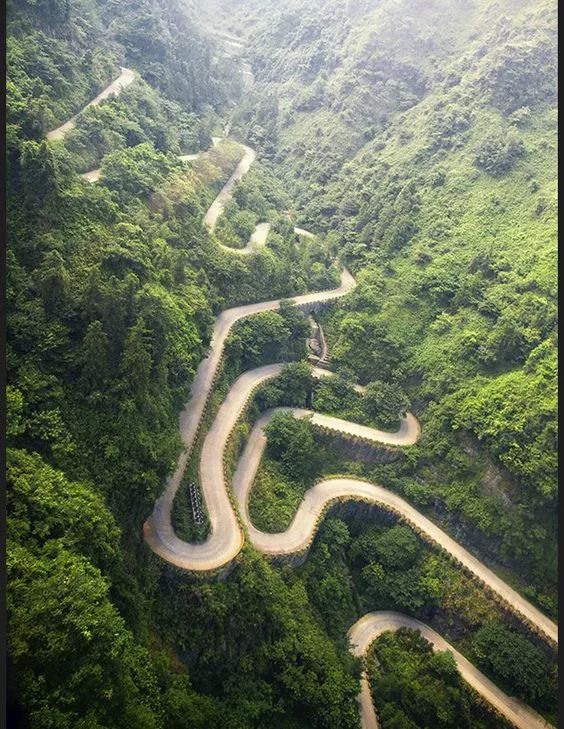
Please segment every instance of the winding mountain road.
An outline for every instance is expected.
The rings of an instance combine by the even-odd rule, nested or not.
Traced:
[[[222,213],[225,205],[232,196],[234,186],[249,170],[256,157],[256,151],[246,145],[241,145],[244,151],[244,155],[212,204],[206,213],[203,223],[212,231],[213,231],[217,223],[218,218]]]
[[[97,182],[101,177],[101,168],[97,168],[81,174],[81,177],[90,182]],[[176,157],[182,162],[191,162],[197,160],[206,150],[195,153],[185,154]],[[212,147],[216,147],[223,138],[224,137],[212,137]]]
[[[244,150],[244,154],[234,171],[206,212],[203,222],[211,232],[215,229],[218,220],[224,210],[226,204],[232,197],[235,185],[245,176],[256,158],[256,151],[246,145],[239,143]],[[248,244],[242,250],[219,244],[224,249],[237,254],[249,255],[264,247],[271,227],[270,223],[262,222],[257,224]],[[293,232],[300,237],[314,238],[316,234],[299,227],[294,227]],[[213,137],[213,145],[216,146],[222,138]],[[186,155],[182,159],[195,158],[200,155]]]
[[[225,341],[231,328],[238,320],[260,312],[279,309],[281,299],[238,307],[224,311],[217,317],[210,344],[210,353],[200,364],[191,387],[190,398],[180,416],[180,433],[185,450],[181,454],[175,471],[167,481],[164,492],[156,502],[152,514],[144,525],[145,539],[155,552],[171,563],[188,570],[212,570],[229,562],[238,552],[242,544],[240,531],[223,481],[222,458],[216,446],[205,448],[208,442],[217,443],[218,433],[225,443],[249,394],[244,385],[252,382],[251,390],[262,381],[279,373],[281,365],[272,365],[269,374],[255,370],[240,377],[233,387],[243,388],[246,397],[242,400],[231,390],[228,405],[223,404],[205,441],[201,459],[202,463],[208,458],[213,464],[205,463],[201,466],[201,485],[211,522],[211,535],[205,546],[186,543],[179,539],[174,532],[171,521],[172,504],[185,470],[190,450],[194,442],[223,352]],[[297,306],[334,300],[348,293],[357,284],[348,270],[342,269],[340,286],[336,289],[299,296],[292,299]],[[206,479],[210,472],[214,479],[221,470],[220,487],[217,481]],[[209,466],[216,466],[211,472]]]
[[[548,618],[446,533],[397,494],[379,485],[352,478],[333,478],[322,481],[307,491],[288,530],[277,534],[261,532],[252,525],[248,512],[249,494],[266,445],[264,430],[275,411],[270,410],[262,414],[253,427],[233,478],[233,488],[243,520],[251,541],[256,548],[268,555],[288,555],[305,551],[312,540],[319,520],[328,506],[337,500],[354,499],[376,504],[390,510],[422,532],[426,538],[443,549],[531,624],[539,628],[550,640],[557,642],[557,626]],[[283,365],[271,365],[249,371],[240,376],[228,394],[210,430],[212,447],[202,454],[202,462],[207,457],[215,458],[223,466],[223,454],[231,431],[256,387],[265,380],[278,375]],[[388,433],[333,417],[297,408],[284,408],[298,417],[310,417],[313,424],[343,434],[393,446],[409,446],[416,442],[420,434],[419,422],[410,413],[404,418],[397,433]],[[214,473],[214,480],[209,487],[227,491],[228,487],[220,473]],[[328,372],[314,367],[314,374],[322,378]],[[233,413],[237,407],[240,413]]]
[[[425,639],[431,643],[435,651],[450,651],[463,679],[518,729],[553,729],[551,725],[541,716],[521,701],[504,693],[460,653],[430,627],[411,617],[389,610],[369,613],[356,622],[350,629],[348,635],[353,655],[364,658],[373,642],[384,633],[402,628],[410,628],[418,631]],[[362,725],[363,729],[379,729],[379,724],[372,700],[368,678],[365,671],[362,676],[361,689],[358,699],[360,705]]]
[[[180,431],[184,447],[176,468],[144,526],[144,536],[151,548],[165,560],[185,570],[211,571],[226,565],[237,555],[243,545],[244,533],[229,494],[224,471],[224,454],[231,434],[254,391],[262,383],[279,375],[284,365],[272,364],[243,373],[233,384],[204,440],[200,461],[200,484],[210,519],[210,537],[202,544],[190,544],[178,538],[172,526],[171,517],[173,502],[181,481],[223,353],[225,340],[236,321],[260,312],[280,308],[280,299],[228,309],[217,317],[207,357],[201,362],[191,388],[190,398],[180,416]],[[448,535],[398,495],[378,485],[351,478],[325,479],[307,491],[288,530],[281,533],[264,533],[253,526],[248,513],[249,494],[266,445],[264,429],[276,411],[291,411],[296,418],[309,418],[317,426],[354,437],[395,446],[409,446],[416,442],[420,434],[419,422],[410,413],[404,417],[397,432],[390,433],[299,408],[277,408],[264,412],[254,425],[233,477],[233,493],[245,531],[254,546],[266,555],[289,555],[306,551],[314,537],[318,523],[327,507],[334,501],[356,499],[376,504],[392,511],[448,553],[517,613],[554,643],[558,643],[558,630],[556,625]],[[354,624],[349,632],[351,652],[363,658],[373,641],[385,632],[403,627],[417,629],[438,650],[450,650],[463,679],[519,729],[549,729],[550,725],[539,715],[520,701],[505,694],[430,627],[411,617],[388,611],[369,613]],[[236,183],[246,174],[256,157],[255,151],[243,144],[244,156],[206,213],[204,223],[212,232]],[[79,115],[111,95],[117,95],[138,77],[132,70],[122,67],[120,76],[72,118],[46,135],[48,140],[60,140],[73,128]],[[355,279],[343,268],[340,286],[333,290],[297,296],[294,301],[298,307],[341,298],[355,287]],[[363,672],[359,697],[362,726],[366,729],[378,729],[379,725],[372,700],[367,675]],[[270,229],[269,223],[259,223],[245,249],[229,251],[246,254],[264,246]],[[83,174],[90,183],[100,179],[100,169]],[[327,370],[314,368],[313,372],[316,377],[331,376]],[[313,237],[309,231],[295,227],[296,235]],[[195,160],[200,154],[181,155],[183,161]],[[233,45],[240,43],[237,38],[226,38]]]
[[[266,445],[264,429],[276,410],[264,412],[255,423],[237,466],[232,485],[237,510],[232,502],[224,471],[224,455],[231,434],[256,388],[262,383],[279,375],[284,365],[272,364],[243,373],[233,384],[204,439],[199,467],[200,485],[210,520],[210,534],[206,541],[198,544],[185,542],[175,534],[171,519],[173,502],[184,473],[223,353],[225,341],[233,325],[241,319],[260,312],[280,308],[280,299],[232,308],[223,312],[216,319],[207,357],[201,362],[191,387],[190,398],[180,416],[180,433],[184,447],[175,471],[168,479],[163,493],[155,503],[153,512],[144,525],[144,536],[151,548],[164,559],[182,569],[201,572],[216,570],[231,562],[241,549],[246,534],[255,547],[268,556],[296,554],[307,550],[315,534],[318,523],[327,507],[338,500],[359,500],[384,507],[412,525],[461,564],[511,608],[554,643],[558,642],[557,625],[538,610],[442,530],[399,496],[381,486],[352,478],[328,478],[307,491],[290,526],[285,532],[274,534],[261,532],[252,525],[248,512],[249,494]],[[519,729],[546,729],[549,725],[532,710],[502,692],[428,626],[396,613],[371,613],[353,626],[349,636],[356,655],[364,655],[370,643],[382,632],[403,626],[416,627],[438,650],[451,649],[463,677]],[[413,415],[407,414],[396,433],[390,433],[298,408],[280,408],[292,412],[295,417],[308,417],[317,426],[363,439],[395,446],[408,446],[416,442],[420,434],[419,424]],[[245,175],[256,157],[254,150],[244,145],[245,155],[206,213],[204,223],[212,232],[237,182]],[[303,307],[345,296],[357,284],[351,274],[343,268],[340,286],[333,290],[295,297],[294,304]],[[370,729],[378,725],[365,674],[359,698],[363,728]],[[258,225],[250,243],[237,253],[248,253],[266,243],[268,224]],[[316,377],[332,376],[326,369],[313,368]],[[294,227],[295,234],[310,237],[309,231]]]
[[[382,487],[352,479],[331,479],[320,482],[307,491],[289,528],[283,533],[265,533],[255,528],[251,522],[248,506],[251,489],[267,443],[264,430],[276,412],[290,412],[297,418],[308,418],[315,425],[346,435],[374,442],[398,446],[412,445],[418,440],[420,433],[419,423],[413,415],[407,414],[402,420],[398,432],[390,433],[300,408],[281,407],[265,411],[255,423],[239,461],[233,480],[233,491],[250,540],[258,550],[270,556],[297,554],[307,550],[315,534],[318,522],[328,506],[339,499],[357,499],[373,502],[390,508],[393,504],[394,511],[401,513],[401,507],[407,503]],[[322,377],[327,374],[327,370],[313,368],[313,376]]]
[[[207,505],[211,528],[210,536],[203,544],[191,544],[178,539],[171,526],[172,499],[156,505],[151,520],[152,529],[147,529],[146,536],[153,549],[167,560],[187,570],[209,571],[223,566],[236,556],[243,544],[243,536],[229,496],[229,488],[224,475],[224,457],[229,437],[254,391],[260,384],[281,374],[283,364],[271,364],[245,372],[236,380],[222,404],[204,441],[200,461],[200,486]],[[314,534],[317,520],[327,503],[342,495],[355,497],[349,483],[344,480],[341,489],[332,487],[340,483],[331,481],[328,494],[311,489],[302,503],[291,528],[283,534],[264,534],[254,529],[244,510],[244,522],[254,546],[268,554],[289,554],[305,550]],[[419,435],[419,425],[414,417],[407,418],[397,434],[384,433],[352,423],[311,413],[315,422],[352,435],[371,436],[370,440],[402,444],[414,443]],[[258,452],[254,442],[260,439],[260,435],[255,439],[251,436],[245,452],[253,455],[242,456],[234,483],[234,490],[241,504],[245,504],[264,448]],[[359,482],[364,488],[364,495],[371,485]],[[298,412],[301,417],[311,414],[302,410]]]
[[[121,66],[121,75],[109,85],[80,111],[65,123],[52,131],[48,132],[46,136],[48,140],[61,140],[71,129],[75,127],[77,118],[89,107],[97,105],[106,98],[112,95],[118,96],[123,89],[130,85],[137,77],[136,73],[130,69]]]

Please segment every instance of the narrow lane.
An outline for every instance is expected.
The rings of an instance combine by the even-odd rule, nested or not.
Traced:
[[[232,174],[206,213],[203,222],[212,232],[217,224],[218,217],[222,214],[225,205],[231,198],[235,184],[247,173],[256,157],[256,152],[251,148],[245,145],[241,145],[244,151],[244,156],[240,161]]]
[[[151,545],[164,558],[185,569],[202,571],[216,569],[226,564],[236,556],[243,544],[243,536],[229,497],[229,488],[224,475],[224,455],[230,435],[254,390],[262,383],[279,375],[284,365],[279,363],[261,367],[245,372],[236,380],[222,404],[204,441],[200,461],[200,484],[210,519],[211,532],[206,542],[199,544],[190,544],[179,539],[174,532],[171,521],[172,500],[166,502],[166,511],[156,505],[152,520],[153,529],[145,533],[152,538]],[[265,535],[253,529],[245,513],[244,518],[253,543],[262,551],[269,554],[289,554],[307,547],[316,529],[316,519],[312,523],[308,516],[301,518],[285,534]],[[240,464],[252,463],[252,470],[237,470],[247,497],[264,447],[255,462],[242,458]],[[420,431],[412,415],[406,422],[414,427],[406,438],[406,427],[396,433],[398,443],[415,442]],[[352,435],[357,432],[358,424],[335,419],[334,430],[343,428]],[[386,442],[394,442],[394,435],[372,429],[371,438],[375,442],[386,436]],[[301,417],[312,414],[315,422],[316,415],[305,411],[298,411]],[[234,480],[234,493],[238,495],[238,476]],[[319,416],[324,424],[330,419],[325,416]]]
[[[435,651],[447,651],[451,652],[462,678],[477,692],[518,729],[554,729],[539,714],[518,699],[508,696],[434,630],[425,624],[411,617],[392,611],[379,611],[367,614],[354,624],[349,631],[348,635],[353,655],[364,658],[373,642],[383,633],[397,630],[403,627],[417,630],[425,639],[431,643]],[[358,699],[360,705],[363,729],[378,729],[379,725],[373,704],[366,672],[363,673],[361,690]]]
[[[335,478],[323,480],[307,491],[288,530],[283,533],[264,533],[252,526],[248,511],[248,501],[251,488],[266,445],[264,430],[275,411],[270,410],[262,414],[255,424],[239,461],[233,481],[233,489],[238,502],[240,511],[252,542],[260,551],[271,556],[292,554],[304,551],[308,548],[315,534],[319,520],[328,506],[337,500],[356,499],[376,504],[392,511],[424,533],[429,540],[445,550],[519,614],[556,644],[558,640],[558,626],[435,524],[398,495],[379,485],[352,478]],[[418,439],[420,432],[418,421],[410,413],[403,419],[399,430],[395,433],[386,433],[328,416],[316,414],[302,409],[286,408],[299,417],[312,416],[312,423],[346,434],[358,436],[360,427],[363,438],[392,445],[403,446],[413,444]]]
[[[258,223],[247,244],[244,248],[235,248],[219,243],[220,247],[228,252],[243,255],[248,255],[257,252],[266,245],[267,238],[271,227],[270,223]]]
[[[77,118],[89,107],[97,105],[102,101],[112,95],[118,96],[122,90],[128,86],[137,78],[137,74],[133,71],[121,66],[121,75],[109,85],[80,111],[66,122],[57,128],[47,133],[47,140],[61,140],[71,129],[75,127]]]
[[[173,501],[182,479],[190,452],[223,354],[224,344],[231,328],[236,321],[259,312],[279,309],[281,299],[242,306],[224,311],[217,317],[210,344],[209,355],[200,363],[190,391],[190,397],[180,416],[180,432],[184,448],[179,458],[175,472],[167,479],[164,491],[155,503],[153,513],[144,524],[144,535],[147,542],[156,553],[171,563],[188,570],[210,570],[221,566],[231,560],[241,547],[240,532],[228,497],[222,474],[220,480],[201,483],[210,516],[212,531],[206,547],[184,542],[177,537],[172,526],[171,517]],[[357,284],[347,269],[342,270],[340,287],[328,291],[306,294],[293,298],[294,303],[300,305],[332,300],[347,294]],[[204,443],[217,437],[218,431],[225,441],[230,433],[218,422],[225,418],[227,424],[239,418],[241,402],[235,395],[226,407],[222,406]],[[222,452],[214,447],[206,450],[206,456],[222,469]],[[263,373],[253,370],[244,382],[254,381],[253,387],[259,384]],[[282,365],[273,365],[268,376],[275,377]],[[208,463],[201,474],[209,474]],[[240,386],[240,377],[233,387]],[[218,534],[219,529],[224,532],[223,536]],[[246,390],[243,404],[248,395]]]
[[[101,168],[97,168],[84,173],[81,173],[81,177],[90,182],[96,182],[100,180],[101,176]],[[202,152],[192,154],[178,155],[178,159],[182,162],[189,162],[194,161],[200,157],[204,153]]]

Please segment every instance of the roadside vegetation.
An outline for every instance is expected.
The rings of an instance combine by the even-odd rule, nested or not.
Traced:
[[[296,405],[387,430],[397,430],[402,413],[414,411],[423,426],[420,442],[401,453],[352,458],[345,444],[282,412],[268,426],[268,446],[249,501],[253,523],[266,531],[285,531],[306,490],[326,474],[349,473],[393,489],[434,520],[553,618],[556,614],[556,352],[554,8],[552,3],[382,2],[354,3],[240,0],[226,11],[229,32],[248,31],[247,53],[257,83],[242,99],[240,72],[203,30],[192,10],[176,0],[37,2],[10,0],[8,7],[7,148],[7,314],[9,718],[18,729],[265,729],[357,729],[360,663],[349,654],[345,631],[367,610],[400,610],[431,624],[508,693],[517,695],[557,724],[555,652],[414,531],[377,508],[341,503],[326,516],[303,565],[271,563],[247,545],[222,581],[184,573],[158,559],[143,542],[143,525],[179,455],[178,416],[211,336],[214,319],[225,308],[337,286],[341,259],[354,272],[359,285],[347,298],[319,313],[336,377],[313,382],[305,357],[309,323],[288,304],[239,322],[227,341],[224,362],[204,419],[203,433],[239,373],[269,362],[288,362],[281,376],[260,388],[229,444],[228,467],[233,468],[255,419],[267,408]],[[432,655],[422,638],[405,631],[378,639],[368,664],[383,729],[505,727],[466,687],[446,655]],[[259,159],[235,191],[213,234],[201,224],[206,210],[243,155],[233,138],[211,145],[232,114],[232,135],[258,149]],[[196,442],[172,517],[180,538],[204,540],[209,524],[194,525],[186,485],[198,482],[200,440]],[[120,95],[86,111],[62,142],[46,142],[45,133],[72,117],[119,74],[120,66],[132,67],[140,77]],[[271,222],[267,246],[254,255],[240,257],[217,244],[243,249],[258,222]],[[79,175],[98,166],[103,174],[96,184]],[[294,224],[320,234],[312,239],[295,236]],[[198,153],[199,159],[182,163],[178,155]]]

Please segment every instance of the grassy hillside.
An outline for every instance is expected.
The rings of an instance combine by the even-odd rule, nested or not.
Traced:
[[[283,6],[240,0],[223,5],[240,9],[239,17],[231,11],[231,26],[248,37],[247,50],[258,86],[243,112],[241,122],[252,141],[264,143],[286,160],[300,161],[299,181],[324,184],[360,147],[380,135],[402,113],[417,106],[424,99],[462,88],[475,90],[473,103],[489,102],[505,113],[543,100],[554,101],[555,88],[554,5],[475,2],[381,2],[343,3],[327,0],[317,5],[296,0]],[[449,120],[443,119],[443,133],[448,136]],[[309,188],[309,199],[320,191]]]

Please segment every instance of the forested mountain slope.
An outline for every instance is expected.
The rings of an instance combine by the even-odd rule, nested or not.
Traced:
[[[75,113],[112,78],[119,74],[119,65],[132,65],[148,83],[156,87],[170,99],[182,103],[184,111],[203,111],[207,105],[216,106],[226,101],[226,75],[214,57],[214,43],[201,35],[185,5],[177,0],[161,2],[124,2],[79,0],[75,2],[28,2],[24,0],[9,0],[7,11],[9,85],[11,104],[19,103],[13,113],[26,128],[27,133],[39,135]]]
[[[221,582],[184,572],[164,563],[143,543],[142,528],[181,451],[177,419],[209,344],[215,315],[227,308],[336,287],[336,255],[354,271],[359,285],[339,307],[320,313],[337,379],[313,385],[306,362],[294,362],[254,397],[229,442],[226,459],[233,466],[258,413],[274,405],[292,405],[391,430],[408,406],[422,421],[422,440],[396,459],[356,459],[305,421],[273,420],[266,461],[251,495],[258,519],[283,532],[309,485],[338,472],[384,485],[430,516],[552,618],[555,614],[555,345],[554,12],[551,3],[433,2],[328,2],[235,0],[213,4],[141,0],[10,1],[8,9],[7,251],[9,719],[20,729],[357,728],[360,663],[350,655],[345,632],[366,610],[399,610],[431,624],[509,694],[520,697],[555,724],[555,649],[412,529],[376,507],[338,506],[323,522],[303,565],[273,564],[247,544]],[[381,643],[383,661],[369,665],[385,727],[503,728],[506,722],[477,701],[444,654],[430,658],[424,643],[404,635]],[[287,305],[244,321],[229,337],[202,425],[205,431],[237,375],[258,365],[304,359],[308,321]],[[229,120],[237,138],[258,148],[257,162],[236,189],[214,233],[203,225],[205,212],[243,154],[233,139],[209,148]],[[241,63],[218,47],[222,33],[242,35],[257,85],[241,99]],[[175,527],[189,541],[202,540],[206,525],[195,525],[185,479],[176,502]],[[117,97],[80,112],[119,73],[120,65],[132,69],[137,79]],[[271,224],[266,246],[246,257],[225,248],[244,248],[258,222]],[[75,127],[60,141],[48,142],[45,134],[79,112]],[[293,233],[299,223],[326,235],[309,238]],[[103,173],[93,185],[80,175],[96,167]],[[193,480],[201,439],[186,473]],[[209,33],[211,17],[221,25],[219,35]],[[188,164],[177,157],[202,152]],[[368,385],[363,399],[352,385]]]
[[[288,224],[274,214],[272,237],[280,255],[270,251],[236,262],[211,239],[202,223],[204,212],[238,160],[238,145],[221,145],[189,167],[177,160],[179,127],[208,130],[191,140],[191,149],[205,149],[226,101],[224,79],[210,60],[211,39],[199,42],[179,4],[163,4],[21,3],[9,7],[8,108],[8,199],[9,237],[7,251],[8,374],[9,582],[8,608],[11,631],[9,666],[9,717],[21,727],[148,727],[191,726],[215,726],[221,709],[213,699],[197,696],[171,650],[165,648],[151,611],[159,577],[155,560],[142,543],[142,525],[180,448],[176,419],[207,342],[214,313],[226,306],[274,295],[287,296],[333,282],[329,253],[317,242],[299,245]],[[117,74],[120,62],[130,64],[140,76],[118,99],[110,98],[79,117],[76,129],[61,141],[47,142],[44,133],[77,112]],[[265,197],[258,189],[252,198],[259,210],[284,209],[287,197],[274,179]],[[161,50],[142,46],[147,20],[157,25],[173,16],[170,37],[160,35]],[[92,185],[76,173],[102,158],[104,178]],[[162,72],[151,61],[152,53],[164,63]],[[158,74],[160,91],[149,85]],[[166,97],[168,78],[175,92]],[[135,33],[128,26],[143,21]]]
[[[236,118],[241,130],[279,164],[295,197],[301,202],[304,219],[315,220],[362,278],[357,298],[326,323],[333,346],[333,363],[361,381],[394,379],[407,391],[426,425],[417,467],[395,475],[419,502],[447,512],[454,528],[482,542],[487,553],[518,570],[547,607],[552,602],[556,577],[556,333],[556,9],[554,3],[422,2],[322,3],[322,9],[299,1],[269,7],[240,1],[241,19],[231,25],[246,28],[257,84]]]

